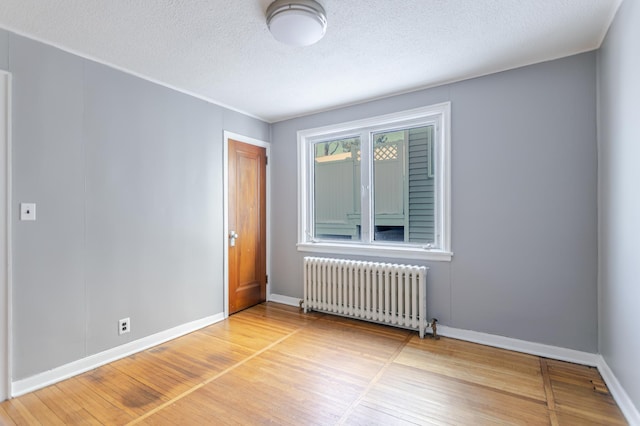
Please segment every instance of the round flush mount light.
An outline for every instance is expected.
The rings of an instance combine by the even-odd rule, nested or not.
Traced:
[[[276,40],[289,45],[296,46],[307,46],[317,42],[325,35],[327,24],[326,15],[322,6],[314,0],[277,0],[269,5],[266,12],[267,24],[270,31]]]

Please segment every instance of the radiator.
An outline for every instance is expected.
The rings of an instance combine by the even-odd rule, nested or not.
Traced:
[[[404,265],[326,258],[304,257],[304,298],[303,302],[305,312],[315,311],[351,317],[358,319],[417,330],[423,339],[426,327],[431,327],[436,338],[435,319],[428,323],[426,313],[426,282],[427,268],[423,266]]]

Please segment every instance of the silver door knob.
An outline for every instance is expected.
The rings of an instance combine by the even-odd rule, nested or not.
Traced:
[[[236,240],[239,236],[235,231],[230,231],[229,234],[230,246],[235,246]]]

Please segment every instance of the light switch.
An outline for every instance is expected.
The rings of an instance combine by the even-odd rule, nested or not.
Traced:
[[[20,220],[23,221],[35,221],[36,219],[36,204],[34,203],[21,203],[20,206]]]

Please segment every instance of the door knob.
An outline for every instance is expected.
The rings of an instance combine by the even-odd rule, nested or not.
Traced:
[[[230,246],[233,247],[235,246],[236,240],[239,236],[235,231],[230,231],[229,234]]]

